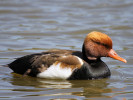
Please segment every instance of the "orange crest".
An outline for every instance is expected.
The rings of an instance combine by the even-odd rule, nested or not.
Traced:
[[[84,42],[87,43],[89,41],[93,41],[93,42],[107,46],[108,48],[112,48],[112,41],[110,37],[104,33],[99,32],[95,31],[94,31],[90,33],[86,36],[86,37]]]

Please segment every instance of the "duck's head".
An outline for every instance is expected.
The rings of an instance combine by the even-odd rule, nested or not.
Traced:
[[[94,31],[90,33],[86,36],[86,37],[84,41],[83,48],[84,51],[83,51],[85,55],[87,58],[87,59],[91,60],[95,60],[101,57],[110,57],[123,62],[126,63],[127,61],[119,56],[112,48],[112,44],[113,46],[111,38],[107,35],[103,33],[95,31]]]

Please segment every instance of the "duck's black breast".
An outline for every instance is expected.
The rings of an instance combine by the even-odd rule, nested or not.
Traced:
[[[80,69],[76,69],[73,73],[73,74],[68,78],[73,80],[74,79],[89,79],[89,80],[93,79],[97,79],[106,78],[110,77],[111,74],[109,69],[107,65],[102,61],[100,60],[102,59],[99,59],[95,61],[89,61],[89,63],[85,62],[84,63]]]
[[[54,63],[59,60],[60,57],[64,56],[73,55],[77,56],[82,57],[82,53],[78,51],[67,50],[53,49],[55,50],[50,50],[45,52],[33,54],[25,56],[18,58],[14,61],[12,63],[8,64],[9,68],[10,68],[16,73],[24,75],[34,76],[34,77],[39,73],[43,72],[44,71],[48,68]],[[74,61],[69,62],[71,63]]]
[[[105,78],[109,77],[111,74],[111,73],[108,67],[101,59],[97,59],[97,61],[91,62],[90,65],[92,67],[89,67],[89,70],[90,76],[93,78],[91,79],[95,78],[93,79]]]

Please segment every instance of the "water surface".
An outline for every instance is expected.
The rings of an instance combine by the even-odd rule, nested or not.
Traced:
[[[0,0],[0,65],[4,65],[9,63],[17,58],[25,55],[44,51],[55,48],[77,50],[81,51],[82,44],[85,37],[89,32],[94,31],[99,31],[103,32],[107,34],[111,37],[113,41],[114,47],[113,47],[120,56],[127,59],[128,63],[125,64],[119,61],[114,60],[109,58],[102,58],[107,64],[112,72],[112,76],[108,79],[92,80],[75,80],[71,81],[65,80],[51,80],[41,79],[30,77],[22,77],[21,75],[15,74],[8,68],[4,67],[0,67],[0,99],[3,100],[5,99],[10,100],[10,99],[15,100],[19,99],[20,100],[24,99],[29,100],[59,100],[57,99],[66,100],[125,100],[133,100],[133,52],[133,19],[133,0],[69,0],[24,0],[20,2],[20,0]]]

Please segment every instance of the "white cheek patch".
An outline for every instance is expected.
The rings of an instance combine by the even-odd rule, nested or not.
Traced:
[[[66,79],[70,77],[72,73],[72,69],[68,67],[66,68],[67,67],[63,68],[60,67],[61,63],[59,63],[56,65],[54,64],[52,65],[46,70],[45,71],[38,74],[37,77],[43,78],[54,79]]]

